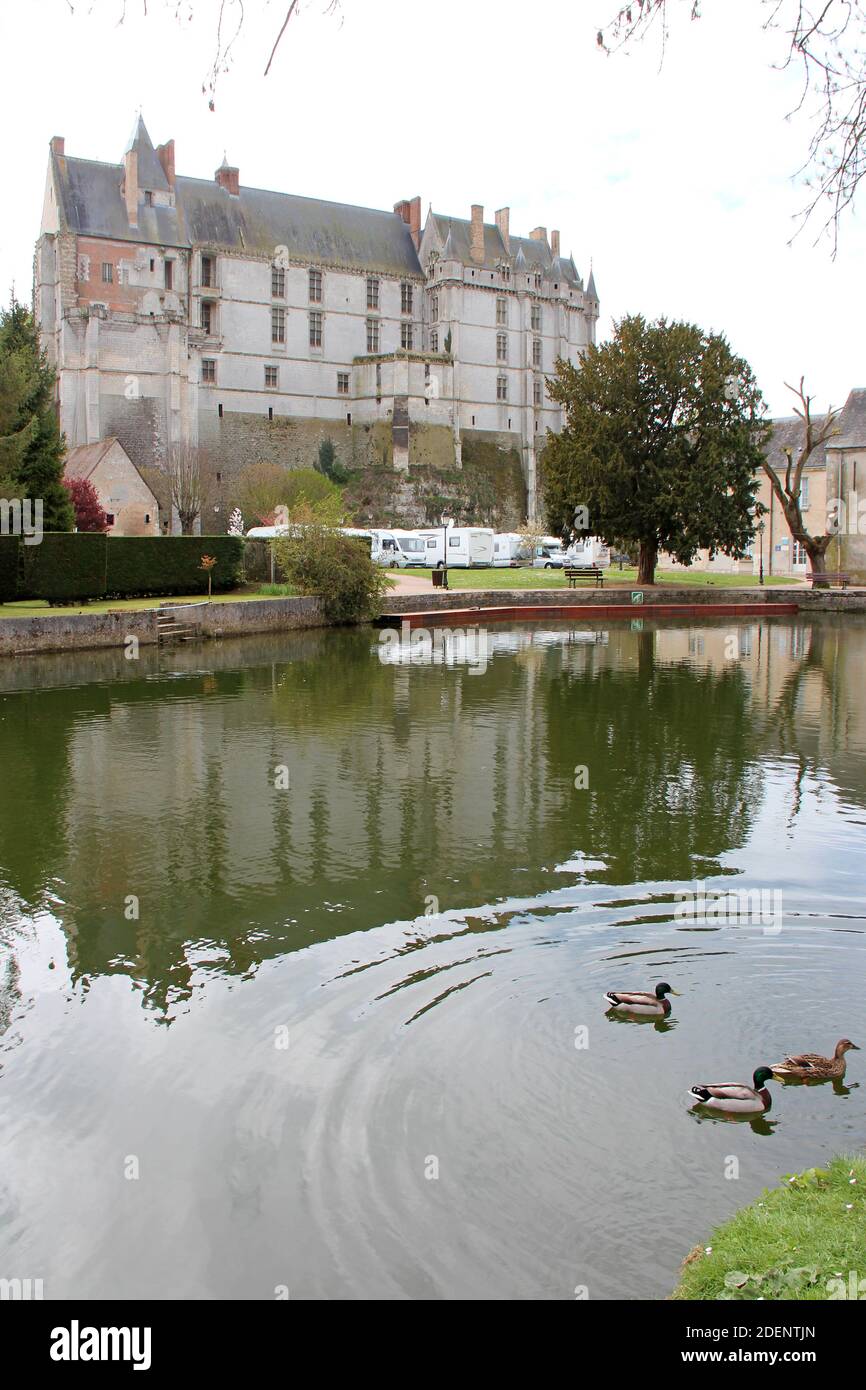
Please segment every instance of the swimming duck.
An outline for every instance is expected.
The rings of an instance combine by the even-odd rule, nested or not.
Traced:
[[[776,1078],[824,1079],[842,1079],[846,1071],[845,1053],[850,1050],[860,1050],[858,1046],[844,1037],[836,1045],[833,1058],[829,1058],[816,1054],[804,1054],[785,1056],[781,1063],[773,1065],[771,1069]]]
[[[735,1114],[755,1114],[768,1112],[772,1103],[771,1096],[763,1084],[774,1077],[770,1067],[762,1066],[754,1070],[752,1087],[739,1083],[699,1084],[691,1087],[689,1094],[698,1103],[709,1109]]]
[[[668,994],[679,995],[667,982],[661,982],[655,988],[655,992],[606,992],[605,998],[608,1008],[640,1016],[666,1018],[671,1012],[671,1002],[664,996]]]

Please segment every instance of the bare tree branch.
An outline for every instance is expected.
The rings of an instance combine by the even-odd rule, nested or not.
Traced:
[[[805,110],[812,97],[816,102],[806,156],[795,177],[803,179],[809,192],[808,201],[796,216],[799,224],[792,240],[825,211],[826,216],[818,228],[816,241],[829,234],[834,258],[837,253],[841,218],[852,205],[859,183],[866,173],[866,9],[860,0],[757,0],[764,10],[763,28],[784,34],[788,42],[784,56],[776,66],[781,72],[797,65],[802,73],[801,95],[789,116]],[[702,18],[702,0],[635,0],[618,6],[607,25],[597,33],[597,45],[610,55],[644,38],[657,23],[661,31],[662,61],[674,10],[694,20]]]
[[[801,510],[801,487],[803,471],[813,452],[839,433],[837,426],[839,411],[831,408],[819,424],[813,419],[811,411],[812,397],[805,393],[803,376],[797,387],[784,384],[798,398],[795,413],[803,422],[803,438],[794,464],[793,450],[788,446],[781,448],[786,461],[784,484],[772,463],[765,457],[761,463],[782,510],[792,536],[805,550],[813,573],[825,573],[825,554],[836,533],[829,529],[819,536],[809,534]]]

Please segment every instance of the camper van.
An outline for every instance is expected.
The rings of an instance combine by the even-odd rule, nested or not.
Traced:
[[[421,567],[429,563],[426,555],[425,536],[419,532],[395,529],[387,530],[373,529],[371,533],[372,537],[371,557],[374,563],[392,568]]]
[[[416,533],[423,537],[426,556],[424,563],[430,568],[456,567],[491,567],[494,562],[494,533],[492,528],[470,527],[450,527],[433,529]]]
[[[514,567],[529,561],[530,555],[530,549],[522,536],[517,533],[500,533],[494,535],[494,544],[493,563],[494,567]]]
[[[576,568],[587,567],[602,568],[610,566],[610,554],[608,546],[600,538],[592,536],[571,540],[566,553],[566,564]]]
[[[566,562],[566,553],[559,538],[545,535],[533,548],[532,555],[532,568],[545,569],[562,568]]]

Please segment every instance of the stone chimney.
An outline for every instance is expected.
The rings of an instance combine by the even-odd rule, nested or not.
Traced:
[[[157,146],[156,151],[157,156],[165,174],[169,188],[173,193],[175,189],[175,143],[172,139],[164,144]]]
[[[547,230],[545,226],[540,226],[533,229],[530,233],[530,238],[537,241],[547,241]]]
[[[60,156],[64,156],[65,152],[65,139],[61,136],[53,136],[50,142],[50,149],[53,154]]]
[[[471,208],[471,231],[470,252],[472,259],[478,263],[483,263],[485,257],[484,234],[484,206],[475,204]]]
[[[560,231],[555,229],[551,231],[551,249],[552,255],[555,259],[560,256]]]
[[[215,173],[215,179],[219,186],[223,188],[232,195],[239,196],[239,168],[228,164],[225,154],[223,161]]]
[[[495,212],[495,221],[505,247],[506,253],[510,254],[509,230],[510,212],[509,207],[505,207]]]
[[[124,168],[123,191],[128,219],[130,226],[138,226],[138,155],[136,150],[130,149],[124,155]]]
[[[421,200],[419,195],[410,200],[402,200],[394,205],[394,212],[402,218],[409,228],[412,240],[416,250],[420,249],[421,235]]]

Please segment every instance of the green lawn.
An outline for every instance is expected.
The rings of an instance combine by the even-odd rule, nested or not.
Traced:
[[[567,588],[567,583],[561,571],[524,568],[460,569],[448,568],[449,589],[522,589]],[[662,586],[738,588],[758,586],[758,579],[752,576],[746,576],[677,571],[657,571],[657,583]],[[633,587],[636,582],[637,570],[633,568],[625,568],[621,571],[615,566],[605,573],[604,587]],[[776,586],[798,584],[797,580],[776,576],[765,578],[765,584]],[[411,569],[400,572],[430,577],[432,571],[425,569]],[[575,587],[577,591],[594,587],[594,581],[584,581]]]
[[[866,1159],[844,1156],[833,1159],[827,1169],[812,1169],[784,1180],[780,1187],[768,1191],[710,1234],[706,1247],[697,1247],[684,1263],[680,1282],[672,1295],[674,1299],[818,1300],[849,1297],[849,1271],[858,1271],[857,1280],[866,1276],[863,1254],[866,1237]],[[866,1281],[858,1295],[866,1294]]]
[[[95,600],[85,605],[76,605],[52,607],[44,600],[18,601],[0,605],[0,619],[104,612],[138,610],[189,603],[200,603],[204,600],[201,594],[182,596],[169,596],[145,598]],[[240,589],[212,595],[211,602],[216,603],[232,601],[254,601],[273,597],[290,596],[293,592],[289,585],[247,585]]]

